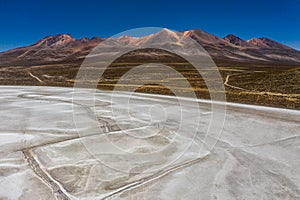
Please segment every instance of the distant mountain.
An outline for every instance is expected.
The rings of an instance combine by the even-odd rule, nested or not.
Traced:
[[[59,35],[53,36],[49,36],[39,41],[32,46],[43,48],[41,47],[47,47],[51,48],[53,47],[64,46],[72,42],[74,42],[77,40],[70,35],[68,34],[61,34]]]
[[[90,38],[83,38],[78,40],[74,38],[68,34],[57,34],[59,35],[50,36],[46,37],[31,45],[14,49],[4,52],[0,53],[0,66],[26,66],[31,65],[46,64],[60,62],[76,62],[81,56],[85,56],[89,53],[91,49],[98,45],[98,44],[105,39],[98,37]]]
[[[185,35],[189,36],[197,41],[201,44],[207,44],[205,45],[212,44],[216,45],[219,44],[225,44],[226,42],[225,40],[217,36],[210,34],[199,29],[197,29],[193,30],[185,31],[184,34]]]
[[[248,43],[256,46],[262,48],[280,49],[293,50],[293,49],[287,46],[272,40],[268,38],[262,37],[264,38],[255,38],[248,40]]]
[[[225,37],[224,36],[224,40],[225,40],[230,43],[236,46],[245,47],[251,47],[255,46],[250,43],[246,41],[245,41],[238,37],[232,34],[230,34],[228,35]]]
[[[232,34],[230,34],[223,38],[210,34],[199,29],[183,31],[183,36],[189,36],[195,40],[205,48],[214,60],[218,66],[227,66],[238,65],[242,66],[261,65],[279,66],[296,65],[300,65],[300,52],[287,46],[267,38],[254,38],[246,41]],[[88,53],[101,42],[106,39],[98,37],[76,39],[68,34],[58,34],[60,35],[49,36],[42,39],[32,45],[14,49],[0,53],[0,66],[28,66],[59,63],[80,64]],[[126,36],[111,39],[111,47],[120,47],[128,45],[136,45],[162,43],[168,38],[171,38],[172,44],[163,44],[166,45],[180,45],[181,36],[167,29],[164,29],[157,33],[138,38],[134,37]],[[167,56],[170,61],[173,55],[167,55],[154,51],[144,51],[141,53],[136,52],[127,55],[134,57],[142,56],[159,58]],[[181,46],[186,49],[190,47],[185,46]]]

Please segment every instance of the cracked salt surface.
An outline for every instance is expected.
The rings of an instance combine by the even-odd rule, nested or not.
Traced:
[[[234,104],[227,104],[226,119],[220,139],[211,152],[203,147],[203,140],[211,115],[209,101],[199,101],[200,114],[199,127],[196,137],[192,134],[195,126],[193,107],[190,103],[182,105],[187,124],[177,133],[180,122],[180,110],[174,97],[144,94],[138,94],[131,98],[131,110],[129,119],[123,104],[127,94],[123,92],[116,94],[114,103],[115,113],[111,112],[110,92],[97,92],[95,107],[71,103],[73,88],[37,87],[18,87],[2,86],[0,100],[0,199],[154,199],[300,199],[300,111]],[[171,113],[166,120],[160,112],[161,106],[150,108],[151,118],[148,114],[149,105],[162,105],[167,113]],[[214,135],[206,137],[206,144],[213,144],[216,139]],[[76,127],[73,118],[74,106],[77,114]],[[82,96],[82,102],[89,100]],[[188,102],[189,98],[181,98]],[[201,146],[203,151],[199,154]]]

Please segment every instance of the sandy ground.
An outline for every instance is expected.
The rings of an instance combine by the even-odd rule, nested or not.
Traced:
[[[212,134],[206,136],[213,114],[222,116],[222,103],[213,103],[220,106],[212,110],[208,101],[197,101],[186,98],[180,99],[181,105],[173,97],[144,94],[135,95],[130,100],[130,110],[126,109],[127,93],[118,93],[113,96],[110,92],[99,92],[94,96],[95,104],[90,104],[91,90],[77,90],[76,101],[72,100],[74,93],[72,88],[38,87],[1,87],[0,100],[0,199],[203,199],[300,199],[300,112],[296,111],[236,104],[227,104],[225,123],[212,123],[214,126],[218,126]],[[221,134],[214,132],[218,127],[222,130]]]

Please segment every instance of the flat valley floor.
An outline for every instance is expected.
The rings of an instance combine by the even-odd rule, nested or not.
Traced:
[[[183,104],[179,105],[175,97],[137,93],[130,98],[130,116],[124,106],[129,94],[125,92],[115,93],[111,102],[112,92],[98,90],[94,97],[95,103],[91,105],[88,98],[93,91],[84,89],[76,91],[72,88],[17,86],[1,86],[0,103],[0,199],[155,199],[279,199],[300,199],[300,111],[230,103],[226,104],[225,123],[219,123],[221,132],[206,135],[212,116],[222,114],[224,104],[215,102],[217,108],[212,112],[210,101],[181,98]],[[195,117],[195,113],[200,115],[199,120]],[[194,105],[198,105],[196,111]]]

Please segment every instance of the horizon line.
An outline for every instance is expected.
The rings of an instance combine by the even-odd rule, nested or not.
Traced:
[[[244,39],[238,36],[237,34],[231,33],[226,34],[224,37],[211,33],[199,28],[197,28],[186,30],[176,31],[171,29],[160,27],[150,27],[148,28],[153,28],[154,32],[145,32],[144,34],[130,35],[123,35],[121,34],[127,31],[123,31],[114,35],[106,37],[103,37],[99,35],[97,35],[89,37],[77,37],[72,35],[74,34],[70,33],[61,33],[46,35],[42,37],[39,39],[35,40],[35,42],[31,42],[30,44],[25,44],[15,45],[17,46],[7,44],[6,46],[15,46],[13,47],[12,47],[1,49],[1,43],[0,46],[0,53],[1,53],[15,49],[25,47],[32,45],[37,42],[46,38],[61,35],[68,35],[77,40],[83,39],[86,38],[91,39],[99,37],[100,38],[104,39],[113,38],[117,38],[126,36],[136,38],[140,38],[153,34],[155,34],[165,29],[170,30],[174,32],[178,32],[182,33],[187,31],[198,30],[202,31],[209,34],[216,36],[223,39],[227,36],[229,35],[233,35],[247,42],[252,39],[268,38],[274,41],[282,44],[294,49],[298,51],[300,51],[300,46],[296,45],[298,46],[291,45],[291,43],[285,42],[279,42],[275,40],[270,37],[264,36],[252,37],[248,39]]]

